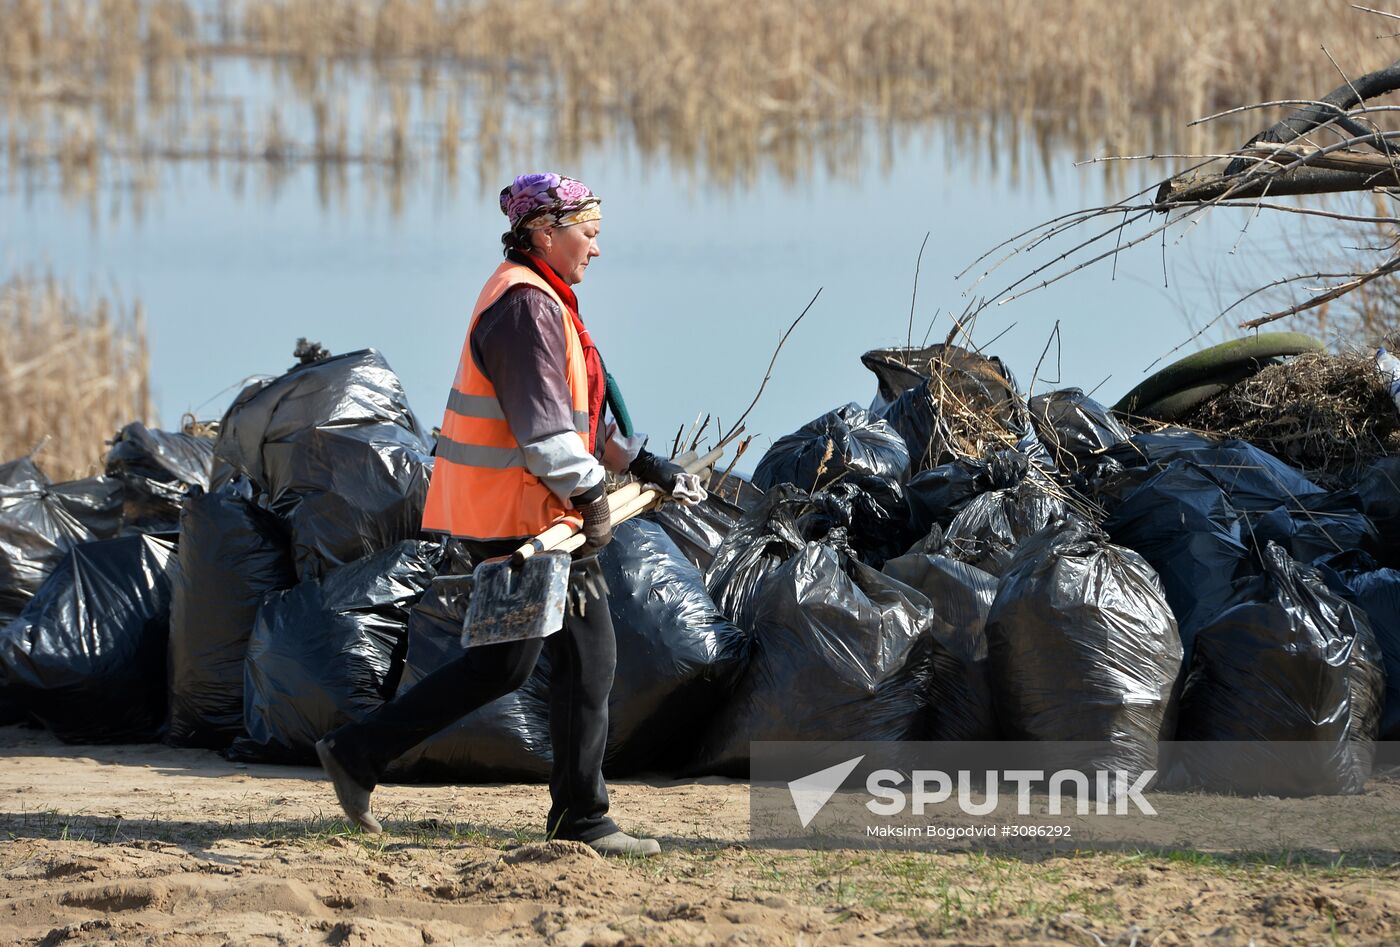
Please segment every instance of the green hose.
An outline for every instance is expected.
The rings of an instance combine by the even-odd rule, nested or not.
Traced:
[[[1324,351],[1326,347],[1320,340],[1302,333],[1290,332],[1259,333],[1217,345],[1183,358],[1152,375],[1134,388],[1114,406],[1114,410],[1126,414],[1171,420],[1230,386],[1252,375],[1274,358]]]

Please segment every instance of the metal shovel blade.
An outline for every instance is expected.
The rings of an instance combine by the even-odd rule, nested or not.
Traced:
[[[546,637],[562,628],[566,604],[571,557],[568,552],[550,551],[534,555],[518,566],[513,566],[508,557],[484,560],[473,571],[473,590],[462,633],[462,647],[474,647],[511,641]]]

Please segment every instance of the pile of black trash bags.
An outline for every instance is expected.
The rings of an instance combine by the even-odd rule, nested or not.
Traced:
[[[750,477],[715,477],[709,499],[693,509],[670,505],[621,526],[602,556],[618,643],[605,770],[610,775],[748,775],[751,740],[1019,740],[1095,746],[1095,768],[1159,771],[1164,786],[1289,795],[1358,793],[1372,770],[1376,740],[1400,740],[1400,457],[1380,460],[1345,491],[1326,491],[1255,446],[1171,428],[1142,434],[1075,388],[1024,398],[1002,363],[953,347],[867,353],[879,386],[871,408],[843,405],[773,443]],[[469,588],[440,541],[419,531],[434,449],[389,365],[372,349],[333,357],[309,346],[285,375],[246,386],[209,436],[126,427],[114,441],[103,476],[54,485],[26,458],[0,467],[0,722],[37,722],[70,742],[164,741],[260,762],[311,764],[316,738],[366,712],[456,657]],[[548,664],[544,657],[522,689],[475,711],[397,761],[390,779],[432,781],[546,780],[549,772]],[[975,405],[1003,434],[982,456],[970,457],[944,404]],[[937,380],[913,368],[936,356],[952,370]]]

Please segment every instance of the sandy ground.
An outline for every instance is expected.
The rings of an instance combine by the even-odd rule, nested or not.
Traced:
[[[747,846],[748,786],[723,780],[612,784],[614,811],[626,828],[656,834],[667,850],[656,860],[603,860],[581,845],[540,839],[547,794],[540,786],[381,787],[375,805],[390,831],[379,839],[350,833],[340,819],[317,770],[229,764],[216,754],[155,746],[67,747],[38,731],[5,727],[0,738],[0,944],[350,944],[545,943],[570,944],[737,943],[834,944],[851,942],[1150,944],[1359,944],[1400,943],[1400,837],[1365,852],[1279,851],[1264,837],[1253,854],[1203,855],[1167,847],[1105,853],[1039,852],[776,851]],[[1400,787],[1386,784],[1350,800],[1299,800],[1286,821],[1305,823],[1343,803],[1348,822],[1395,813]],[[1182,809],[1209,809],[1217,803],[1195,796]],[[1222,825],[1230,821],[1229,799],[1213,816]]]

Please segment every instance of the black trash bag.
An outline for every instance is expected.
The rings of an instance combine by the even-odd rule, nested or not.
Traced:
[[[899,482],[882,477],[866,476],[833,484],[814,496],[813,501],[833,500],[839,509],[845,513],[844,522],[834,521],[831,528],[844,528],[848,544],[865,564],[877,569],[881,568],[887,559],[903,554],[920,535],[909,527],[909,505],[904,488]],[[830,528],[820,531],[804,529],[805,521],[799,521],[799,529],[808,540],[830,538]]]
[[[1383,705],[1377,739],[1388,741],[1400,741],[1400,570],[1375,567],[1375,562],[1365,562],[1362,568],[1349,568],[1336,560],[1352,558],[1348,556],[1336,556],[1328,563],[1319,565],[1319,570],[1330,588],[1366,613],[1382,657],[1385,683]]]
[[[68,551],[78,544],[115,536],[121,524],[122,487],[119,481],[102,476],[52,485],[34,480],[22,473],[20,482],[13,486],[0,486],[0,625],[16,617]]]
[[[1219,483],[1236,509],[1247,513],[1266,512],[1306,496],[1326,492],[1297,470],[1257,447],[1242,440],[1231,440],[1218,444],[1192,432],[1167,429],[1153,434],[1140,434],[1110,450],[1107,454],[1127,466],[1164,466],[1174,460],[1189,460],[1204,470]]]
[[[124,496],[124,487],[120,480],[104,476],[96,476],[54,484],[46,488],[48,494],[97,539],[114,538],[122,528]]]
[[[943,344],[918,348],[907,348],[901,347],[871,350],[861,356],[861,363],[877,377],[877,392],[868,409],[872,415],[880,416],[906,391],[920,386],[928,381],[931,361],[944,350]],[[966,351],[955,347],[954,352]]]
[[[1381,553],[1378,558],[1385,566],[1400,567],[1400,457],[1383,457],[1367,469],[1358,482],[1355,488],[1361,502],[1362,511],[1372,520],[1378,531]]]
[[[938,397],[938,388],[932,381],[924,380],[914,387],[907,389],[876,415],[898,433],[910,454],[910,474],[916,474],[960,456],[952,449],[953,435],[944,417]]]
[[[746,512],[751,510],[762,502],[766,492],[755,485],[749,477],[732,470],[726,472],[716,469],[711,475],[707,488],[709,493],[720,498]]]
[[[805,542],[821,542],[838,547],[852,555],[857,554],[850,544],[850,531],[853,512],[850,492],[826,489],[801,498],[789,508],[797,535]]]
[[[547,782],[553,765],[549,722],[549,674],[547,658],[543,651],[535,668],[520,688],[472,711],[453,724],[419,744],[391,764],[384,778],[389,781],[481,783],[490,782]],[[471,575],[446,574],[434,579],[427,593],[413,610],[407,626],[407,658],[397,693],[405,692],[428,675],[462,656],[461,633],[470,595]]]
[[[920,535],[926,534],[934,525],[946,528],[963,508],[981,493],[1014,487],[1027,477],[1030,462],[1026,455],[1010,450],[991,453],[981,460],[959,459],[919,473],[909,481],[906,487],[912,529]]]
[[[640,773],[678,773],[690,762],[706,728],[748,664],[750,636],[721,615],[706,590],[703,577],[656,524],[634,519],[619,526],[601,558],[617,642],[617,666],[609,702],[609,729],[605,771],[611,776]]]
[[[1133,435],[1126,442],[1120,443],[1108,449],[1104,454],[1126,468],[1164,466],[1184,452],[1192,452],[1212,449],[1221,445],[1219,440],[1188,429],[1168,426],[1151,432],[1144,432]]]
[[[1155,569],[1176,619],[1187,662],[1196,631],[1220,612],[1235,596],[1235,580],[1255,571],[1244,534],[1241,515],[1230,503],[1220,485],[1201,468],[1187,461],[1173,461],[1128,496],[1103,526],[1115,544],[1133,549]]]
[[[691,562],[703,571],[708,570],[725,538],[743,517],[763,502],[765,493],[745,477],[732,471],[725,473],[718,471],[712,474],[705,501],[692,507],[677,503],[666,503],[647,517],[658,522]]]
[[[1014,380],[1002,361],[995,356],[986,357],[955,345],[936,344],[919,348],[894,348],[871,350],[861,356],[861,363],[877,376],[877,393],[869,409],[872,415],[880,416],[906,392],[923,386],[932,379],[934,368],[938,368],[951,394],[967,405],[993,409],[1013,403],[1017,394]]]
[[[442,548],[434,543],[405,541],[330,572],[324,579],[306,579],[290,590],[270,593],[259,607],[245,657],[244,702],[244,734],[234,741],[227,754],[231,760],[306,764],[315,763],[314,743],[330,730],[370,712],[395,692],[403,668],[409,612],[433,579]]]
[[[0,702],[6,699],[46,725],[61,741],[73,743],[150,742],[158,737],[166,712],[165,664],[173,581],[179,569],[174,543],[153,536],[135,535],[81,544],[71,548],[18,617],[0,631]]]
[[[1101,457],[1069,477],[1070,486],[1105,511],[1108,516],[1114,514],[1125,499],[1159,472],[1163,468],[1150,466],[1126,467],[1112,457]]]
[[[1106,534],[1080,523],[1049,527],[1026,544],[1003,577],[987,618],[986,631],[999,729],[1006,739],[1089,743],[1101,745],[1091,760],[1076,759],[1077,750],[1067,749],[1066,766],[1138,773],[1158,768],[1159,742],[1170,738],[1174,722],[1174,690],[1182,665],[1182,648],[1175,621],[1153,569],[1134,551],[1110,543]]]
[[[291,588],[297,581],[285,528],[275,515],[254,505],[246,480],[212,493],[195,492],[186,499],[180,521],[179,576],[174,586],[169,649],[170,711],[166,741],[172,745],[223,749],[243,731],[244,659],[260,603],[269,592]]]
[[[990,491],[974,498],[951,522],[943,536],[942,554],[977,567],[995,576],[1003,575],[1023,542],[1053,522],[1080,518],[1039,479],[1028,477],[1013,487]]]
[[[753,652],[746,672],[712,724],[693,771],[747,777],[750,740],[917,740],[924,732],[929,697],[931,618],[928,601],[907,586],[889,579],[845,553],[818,543],[810,543],[784,564],[763,585],[753,637]]]
[[[854,404],[848,404],[818,418],[775,442],[759,463],[752,476],[753,484],[765,491],[785,482],[814,493],[825,485],[847,478],[874,475],[898,481],[906,480],[909,472],[909,453],[898,433],[885,422],[871,417],[865,410]]]
[[[703,571],[711,566],[721,545],[746,512],[735,504],[712,492],[700,504],[689,506],[678,503],[665,503],[647,517],[660,525],[689,561]]]
[[[0,487],[40,488],[50,483],[48,477],[43,473],[28,455],[5,463],[0,464]]]
[[[1357,609],[1356,616],[1357,633],[1353,647],[1350,671],[1351,711],[1349,735],[1358,744],[1358,754],[1369,771],[1374,758],[1374,741],[1378,738],[1386,706],[1384,654],[1364,609]]]
[[[333,568],[422,533],[421,521],[432,468],[430,458],[413,443],[413,438],[392,425],[348,428],[318,428],[303,438],[302,477],[294,480],[273,509],[285,517],[293,539],[293,551],[300,578],[320,575]]]
[[[1037,439],[1023,398],[1018,393],[1014,378],[999,358],[982,356],[957,346],[936,345],[918,349],[879,349],[862,355],[862,362],[878,376],[879,388],[870,413],[889,422],[906,442],[911,460],[911,473],[921,472],[970,454],[981,454],[998,447],[1018,449],[1038,464],[1053,469],[1053,460]],[[966,424],[946,414],[944,404],[956,405],[960,414],[978,418],[976,432],[963,431]]]
[[[1297,470],[1259,448],[1244,441],[1231,440],[1214,449],[1195,453],[1191,458],[1219,481],[1234,505],[1243,512],[1254,512],[1273,509],[1280,505],[1311,495],[1320,495],[1326,492]]]
[[[1029,401],[1029,410],[1038,438],[1046,447],[1061,470],[1071,473],[1080,471],[1100,457],[1109,449],[1130,440],[1132,433],[1111,411],[1075,387],[1033,396]]]
[[[1359,497],[1351,491],[1333,494],[1310,494],[1263,514],[1255,514],[1248,519],[1253,544],[1261,548],[1269,541],[1278,543],[1296,561],[1308,563],[1340,553],[1356,551],[1372,554],[1380,553],[1379,537],[1376,528],[1361,510]]]
[[[1198,631],[1182,692],[1172,783],[1223,791],[1293,796],[1360,793],[1370,771],[1370,746],[1379,725],[1377,710],[1384,702],[1384,682],[1374,635],[1364,613],[1328,589],[1317,570],[1295,563],[1281,547],[1271,543],[1262,552],[1263,574],[1241,580],[1231,605]],[[1209,742],[1230,740],[1227,752],[1213,752]]]
[[[805,544],[806,540],[798,528],[797,519],[811,504],[811,498],[799,488],[784,483],[768,491],[763,501],[741,519],[725,538],[705,574],[706,588],[721,613],[745,631],[751,631],[762,585],[766,579]]]
[[[888,576],[918,591],[930,602],[933,615],[929,729],[926,739],[937,741],[998,739],[985,628],[987,614],[995,597],[999,579],[975,567],[940,555],[914,553],[888,561],[882,570]]]
[[[1190,458],[1207,470],[1222,484],[1235,505],[1243,511],[1254,511],[1273,508],[1277,503],[1314,494],[1325,494],[1325,490],[1308,479],[1303,473],[1249,442],[1229,439],[1218,447],[1189,453]]]
[[[379,352],[366,350],[299,365],[271,383],[250,385],[236,399],[222,421],[215,453],[233,471],[249,478],[263,494],[263,503],[288,521],[299,577],[318,577],[338,566],[419,535],[432,463],[425,435],[408,406],[402,386]]]
[[[150,429],[139,422],[132,422],[118,433],[106,457],[106,474],[122,482],[124,486],[123,529],[144,532],[170,532],[178,529],[182,501],[192,486],[208,490],[213,459],[214,438]]]

